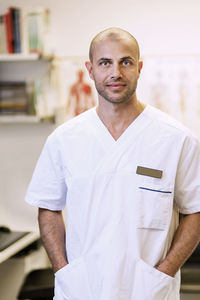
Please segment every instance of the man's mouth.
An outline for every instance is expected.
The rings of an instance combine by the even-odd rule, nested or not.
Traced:
[[[105,85],[107,86],[111,89],[116,90],[121,89],[127,85],[123,83],[112,83]]]

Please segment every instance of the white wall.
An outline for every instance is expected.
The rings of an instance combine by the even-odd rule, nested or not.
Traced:
[[[121,27],[131,32],[139,41],[143,55],[152,54],[200,54],[200,41],[199,37],[200,31],[200,20],[199,16],[200,10],[200,0],[116,0],[101,0],[101,1],[87,0],[1,0],[0,9],[0,13],[4,13],[9,5],[24,6],[44,6],[50,8],[51,12],[51,36],[55,51],[58,56],[79,55],[87,55],[89,44],[93,36],[98,32],[107,27],[114,26]]]
[[[31,178],[32,174],[34,168],[47,136],[53,131],[55,125],[49,124],[36,124],[0,124],[0,225],[5,225],[9,227],[13,230],[33,230],[37,228],[37,209],[33,208],[24,202],[24,198],[27,187]]]

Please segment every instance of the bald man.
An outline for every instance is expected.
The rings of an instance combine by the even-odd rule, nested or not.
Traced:
[[[89,56],[90,60],[85,64],[91,78],[94,82],[98,93],[98,105],[60,126],[49,136],[39,159],[26,195],[26,201],[39,208],[39,223],[42,238],[55,273],[55,300],[179,300],[180,268],[198,244],[200,236],[200,144],[186,128],[162,112],[138,101],[136,94],[137,84],[142,68],[138,43],[130,33],[118,28],[109,28],[98,34],[91,43]],[[66,231],[62,216],[65,205],[67,214],[66,219]],[[183,216],[179,223],[180,212]]]

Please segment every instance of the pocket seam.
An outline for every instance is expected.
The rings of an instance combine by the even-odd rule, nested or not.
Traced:
[[[149,188],[140,186],[139,189],[140,189],[148,191],[161,193],[166,194],[172,194],[172,191],[168,191],[153,189]]]

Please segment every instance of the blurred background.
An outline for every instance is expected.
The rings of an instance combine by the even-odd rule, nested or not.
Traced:
[[[144,64],[138,88],[138,97],[142,102],[152,104],[175,117],[191,129],[196,136],[200,139],[200,38],[200,2],[196,0],[139,0],[112,0],[108,1],[76,0],[12,0],[1,0],[0,7],[0,186],[0,226],[4,226],[13,231],[23,231],[34,232],[38,230],[37,223],[37,210],[24,203],[24,196],[39,154],[46,139],[53,129],[68,119],[96,105],[97,97],[94,87],[85,70],[84,63],[87,59],[89,46],[92,38],[100,31],[108,27],[120,27],[128,31],[135,36],[139,43]],[[32,269],[47,268],[49,263],[43,249],[38,242],[38,234],[12,249],[0,251],[0,284],[1,300],[15,300],[25,277]],[[198,273],[200,269],[200,261],[197,253],[194,259],[186,275],[186,286],[180,300],[194,300],[200,299],[200,292],[191,289],[191,273]],[[196,284],[200,285],[200,276]]]

